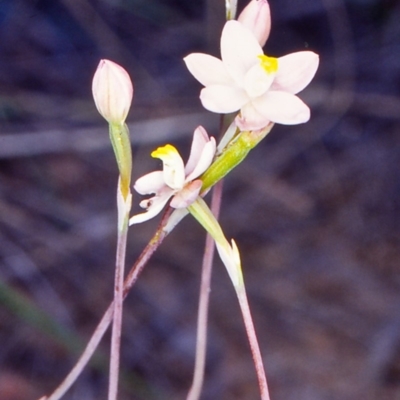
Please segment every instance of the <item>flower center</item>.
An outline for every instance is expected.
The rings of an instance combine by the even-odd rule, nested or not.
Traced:
[[[261,66],[267,74],[273,74],[277,72],[278,68],[278,59],[274,57],[270,57],[263,54],[258,56],[257,56],[260,60],[260,64]]]
[[[261,61],[257,63],[250,68],[245,75],[244,80],[244,88],[247,94],[251,99],[256,98],[266,93],[269,89],[275,78],[276,73],[278,69],[278,59],[273,57],[269,57],[263,54],[256,57]]]

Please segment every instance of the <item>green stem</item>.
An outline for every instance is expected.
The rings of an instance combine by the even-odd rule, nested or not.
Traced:
[[[217,243],[220,240],[226,240],[222,230],[220,226],[215,217],[205,202],[201,197],[198,197],[191,205],[187,207],[188,210],[192,215],[214,239]]]
[[[126,249],[130,207],[131,209],[131,196],[129,192],[126,198],[123,197],[122,177],[117,192],[118,204],[118,233],[116,259],[115,277],[114,286],[114,314],[112,329],[110,364],[108,400],[117,400],[120,360],[120,350],[123,307],[124,276]]]
[[[260,131],[255,132],[251,131],[246,131],[242,132],[227,145],[220,156],[218,156],[211,166],[208,169],[200,178],[203,181],[202,192],[206,191],[225,176],[245,159],[250,151],[269,133],[273,126],[271,122],[267,127]]]
[[[109,130],[110,138],[117,162],[120,175],[120,180],[121,190],[124,198],[126,198],[130,192],[131,173],[132,167],[132,157],[130,140],[129,135],[129,130],[126,124],[109,124]]]

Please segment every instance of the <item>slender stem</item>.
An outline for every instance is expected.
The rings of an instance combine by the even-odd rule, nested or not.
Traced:
[[[124,276],[129,217],[132,198],[130,188],[132,165],[132,154],[128,126],[124,123],[122,124],[109,124],[109,129],[110,137],[116,158],[120,174],[117,191],[118,219],[118,231],[115,272],[114,287],[114,315],[112,329],[110,363],[108,400],[117,400],[120,363],[121,334],[122,326],[123,304]]]
[[[97,348],[99,343],[111,322],[113,315],[114,303],[112,302],[107,309],[102,318],[100,322],[97,326],[93,334],[84,351],[73,368],[60,385],[56,389],[52,394],[47,397],[44,397],[39,400],[57,400],[61,398],[77,379]]]
[[[196,351],[196,355],[194,373],[192,384],[186,400],[199,400],[204,380],[205,361],[206,359],[207,337],[208,311],[212,270],[212,265],[215,248],[213,238],[207,233],[204,255],[202,265],[202,271],[200,293],[198,310],[197,329]],[[211,203],[211,209],[216,218],[218,218],[221,204],[222,194],[222,185],[223,181],[221,180],[214,186]]]
[[[245,325],[246,332],[248,337],[255,367],[259,385],[261,397],[262,400],[270,400],[268,386],[262,358],[254,326],[246,293],[244,286],[240,286],[242,287],[236,289],[237,294],[241,310]]]
[[[119,374],[120,360],[121,328],[122,330],[123,298],[124,276],[126,249],[129,214],[129,209],[127,214],[125,213],[125,223],[122,224],[122,228],[118,230],[116,261],[114,291],[114,306],[111,345],[109,380],[108,400],[117,400]],[[127,210],[123,209],[122,211],[124,212]]]
[[[52,394],[46,397],[43,397],[39,400],[59,400],[69,389],[79,376],[93,355],[100,342],[111,322],[113,318],[114,308],[114,302],[111,302],[100,322],[97,326],[92,336],[80,357],[74,367]],[[124,284],[123,297],[125,298],[134,284],[137,280],[144,267],[147,263],[153,254],[161,244],[169,232],[165,232],[164,228],[172,211],[169,207],[165,213],[154,235],[137,260],[126,277]]]

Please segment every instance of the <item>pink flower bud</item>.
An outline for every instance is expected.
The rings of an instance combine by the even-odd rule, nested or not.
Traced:
[[[126,70],[117,64],[111,61],[102,59],[100,62],[93,78],[92,87],[92,91],[95,104],[100,114],[106,119],[109,124],[113,123],[124,124],[131,105],[133,94],[133,86],[130,78]]]
[[[268,38],[270,31],[271,27],[271,23],[270,8],[267,0],[251,0],[238,17],[238,21],[242,23],[246,27],[251,30],[257,39],[259,43],[263,48]]]

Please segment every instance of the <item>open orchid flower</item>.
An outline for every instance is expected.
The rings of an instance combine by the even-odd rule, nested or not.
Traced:
[[[198,177],[205,172],[212,162],[216,151],[216,143],[213,137],[209,138],[208,134],[201,125],[194,132],[190,155],[187,163],[185,167],[181,157],[175,147],[169,144],[159,148],[151,153],[152,157],[161,159],[163,163],[163,170],[151,172],[138,179],[135,183],[134,188],[141,195],[154,194],[149,199],[143,200],[140,204],[141,208],[146,208],[146,212],[135,215],[130,218],[130,225],[143,222],[152,218],[157,215],[172,197],[170,205],[174,208],[185,208],[194,202],[199,195],[202,185],[202,181]]]
[[[187,67],[194,77],[205,87],[201,91],[200,98],[204,107],[213,112],[225,114],[241,110],[234,121],[241,130],[258,130],[267,126],[269,122],[291,125],[307,122],[310,116],[310,111],[307,105],[295,95],[306,87],[315,75],[319,62],[318,55],[310,51],[305,51],[294,53],[278,58],[270,57],[265,55],[257,39],[251,31],[239,22],[234,20],[226,22],[222,32],[221,41],[221,60],[210,55],[199,53],[193,53],[184,58]]]

